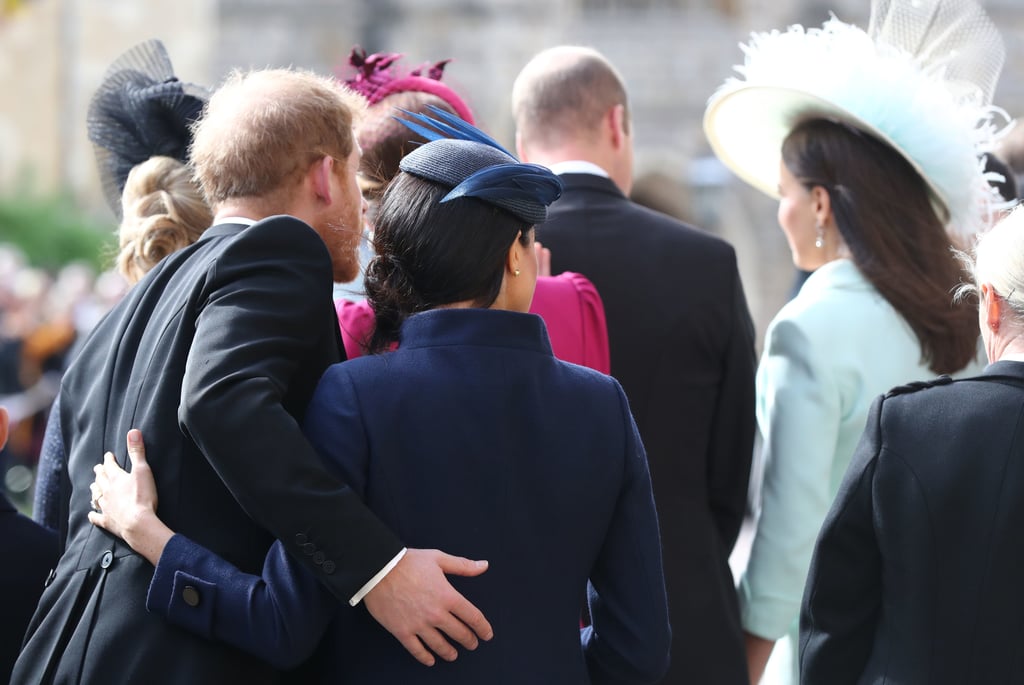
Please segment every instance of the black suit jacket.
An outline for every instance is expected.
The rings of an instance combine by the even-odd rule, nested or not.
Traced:
[[[400,550],[401,544],[362,504],[353,492],[328,474],[298,425],[321,373],[342,354],[332,299],[331,259],[319,235],[292,217],[273,217],[251,226],[221,225],[209,229],[198,243],[161,261],[97,327],[64,377],[60,396],[61,422],[72,489],[67,544],[52,584],[45,590],[13,677],[15,683],[175,683],[274,682],[278,675],[262,661],[177,629],[145,611],[145,599],[153,568],[122,542],[87,521],[93,468],[105,450],[115,450],[125,462],[125,432],[138,426],[152,448],[148,456],[158,485],[159,513],[169,526],[215,551],[243,570],[258,573],[271,542],[277,538],[342,600],[350,597]],[[197,592],[194,602],[210,601]]]
[[[1024,362],[1005,361],[992,364],[977,378],[900,387],[874,403],[863,436],[819,536],[808,579],[801,618],[801,682],[805,685],[841,685],[845,683],[957,684],[1024,683],[1024,545],[1020,542],[1024,524]]]
[[[35,609],[49,571],[55,565],[58,555],[57,535],[20,514],[2,492],[0,492],[0,547],[3,551],[4,563],[0,564],[0,592],[2,596],[3,614],[0,620],[0,682],[7,682],[24,638],[26,629]]]
[[[548,221],[538,227],[538,239],[552,250],[552,271],[580,271],[594,283],[604,303],[609,335],[612,374],[623,386],[647,451],[662,532],[664,565],[673,635],[672,666],[663,683],[744,683],[747,677],[737,602],[728,560],[744,516],[754,433],[754,335],[732,248],[721,240],[629,201],[609,179],[590,174],[565,174],[563,196],[551,208]]]

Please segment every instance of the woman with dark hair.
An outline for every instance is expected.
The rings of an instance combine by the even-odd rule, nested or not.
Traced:
[[[978,333],[976,315],[970,303],[952,301],[951,294],[964,273],[952,250],[943,224],[931,206],[925,181],[893,147],[844,123],[827,119],[810,119],[796,125],[782,143],[779,219],[799,266],[812,269],[845,258],[908,325],[916,339],[920,359],[934,375],[958,372],[976,357]],[[809,235],[800,231],[809,225],[801,225],[792,210],[807,199],[815,204],[814,247],[808,250]]]
[[[398,70],[399,54],[379,53],[367,56],[364,50],[354,47],[349,62],[354,71],[345,81],[346,85],[366,97],[369,106],[358,127],[357,136],[363,152],[359,174],[360,186],[369,204],[367,215],[368,229],[372,233],[380,200],[388,184],[398,173],[402,158],[427,141],[425,137],[406,128],[394,116],[397,111],[426,114],[434,107],[475,124],[471,108],[456,91],[440,80],[448,60],[418,67],[407,73]],[[554,353],[560,359],[610,373],[610,356],[604,306],[592,282],[579,273],[567,272],[554,276],[541,272],[529,311],[544,318]],[[365,353],[373,329],[374,313],[366,301],[354,302],[339,298],[336,306],[347,356],[350,360]]]
[[[797,618],[814,542],[865,425],[872,400],[894,385],[977,369],[978,321],[969,303],[952,301],[963,273],[950,248],[972,243],[974,234],[988,226],[990,212],[998,203],[983,171],[979,155],[995,141],[991,96],[1002,64],[1003,44],[987,15],[971,0],[889,0],[874,2],[869,32],[832,18],[819,29],[754,34],[739,79],[731,79],[709,100],[704,127],[717,155],[744,180],[779,199],[778,218],[798,268],[814,272],[769,325],[757,377],[757,416],[764,443],[762,505],[748,565],[739,584],[741,619],[746,636],[750,683],[797,683]],[[785,637],[784,648],[772,650],[777,640]]]
[[[360,607],[342,607],[316,653],[298,674],[302,682],[411,683],[655,682],[667,667],[669,632],[657,523],[645,455],[621,387],[610,377],[554,358],[541,318],[527,313],[537,277],[533,226],[546,218],[546,207],[562,192],[559,180],[544,167],[522,164],[473,127],[434,109],[435,120],[417,116],[411,125],[433,140],[403,158],[400,173],[382,197],[374,241],[377,254],[366,274],[367,294],[378,316],[371,347],[380,352],[331,367],[322,379],[306,414],[306,433],[326,461],[408,545],[429,544],[490,561],[487,572],[473,579],[451,578],[458,590],[491,618],[495,638],[478,649],[426,670]],[[92,512],[89,520],[119,535],[157,567],[146,602],[149,609],[186,628],[226,641],[286,667],[307,656],[334,604],[275,544],[261,578],[244,574],[181,535],[174,535],[156,516],[152,482],[139,444],[128,446],[135,467],[129,475],[109,456],[98,469],[93,495],[103,497],[103,512]],[[579,629],[580,601],[586,597],[593,625]]]

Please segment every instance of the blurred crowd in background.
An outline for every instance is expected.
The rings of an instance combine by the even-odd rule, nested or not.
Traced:
[[[90,265],[78,262],[70,263],[54,271],[31,265],[23,252],[15,245],[0,243],[0,405],[6,406],[11,414],[12,428],[9,442],[0,454],[0,468],[5,488],[18,505],[28,507],[32,498],[33,473],[38,455],[49,407],[57,392],[60,378],[74,346],[126,291],[126,282],[113,270],[98,272]]]

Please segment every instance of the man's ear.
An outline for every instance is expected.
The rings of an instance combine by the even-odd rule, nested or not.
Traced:
[[[0,407],[0,450],[4,447],[7,441],[9,430],[9,416],[7,411],[4,407]]]
[[[331,175],[333,171],[334,160],[330,155],[326,155],[312,165],[308,173],[310,176],[312,186],[317,197],[329,205],[332,201],[331,180]]]
[[[616,149],[621,148],[625,144],[628,126],[626,119],[626,110],[624,105],[618,104],[611,108],[607,116],[613,144]]]
[[[990,284],[982,284],[980,290],[981,295],[979,305],[984,316],[985,323],[993,333],[998,332],[1001,323],[1002,305],[1002,299],[999,297]]]

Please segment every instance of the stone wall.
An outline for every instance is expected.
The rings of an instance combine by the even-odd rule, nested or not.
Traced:
[[[514,136],[510,110],[510,87],[520,67],[539,49],[561,43],[589,44],[605,53],[622,71],[630,91],[635,128],[637,176],[654,175],[662,196],[695,222],[735,243],[758,331],[762,332],[788,292],[792,276],[788,252],[775,220],[775,203],[738,183],[710,157],[700,124],[705,101],[742,57],[738,45],[750,32],[795,24],[819,25],[833,9],[842,20],[865,25],[869,4],[866,0],[425,0],[376,0],[360,3],[319,0],[178,0],[174,3],[131,0],[25,0],[21,10],[0,23],[0,79],[5,95],[0,106],[0,190],[12,187],[18,175],[31,171],[41,188],[70,187],[87,210],[106,215],[83,125],[87,103],[108,64],[132,44],[154,36],[163,39],[182,80],[213,85],[235,66],[300,66],[328,73],[346,61],[351,45],[359,43],[371,51],[404,51],[409,65],[453,56],[445,79],[468,97],[481,125],[509,146]],[[1024,117],[1024,7],[1019,0],[982,0],[1005,35],[1009,60],[997,93],[997,103]]]
[[[109,64],[128,48],[144,40],[158,36],[164,41],[178,75],[184,80],[209,84],[216,31],[216,0],[177,0],[173,3],[143,3],[130,0],[27,0],[18,12],[0,26],[0,82],[6,95],[0,108],[0,190],[13,186],[23,174],[31,174],[40,190],[67,188],[81,198],[85,207],[99,211],[102,200],[91,147],[84,132],[88,102]]]

